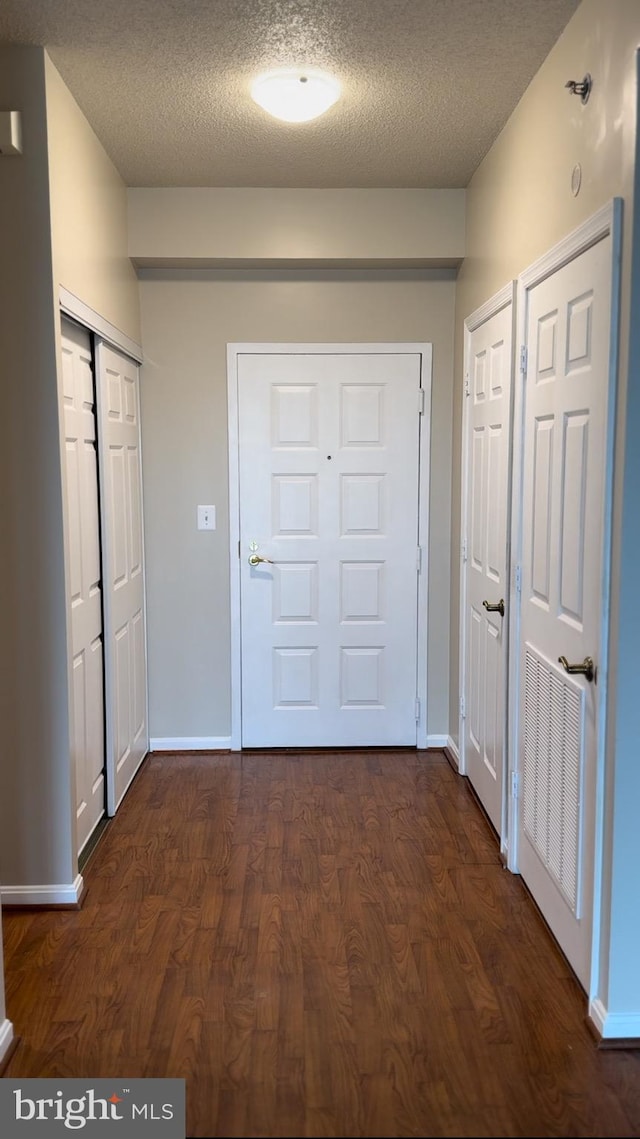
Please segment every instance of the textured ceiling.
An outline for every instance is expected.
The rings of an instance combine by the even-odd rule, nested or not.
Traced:
[[[577,6],[579,0],[0,0],[0,41],[44,45],[126,182],[137,186],[464,187]],[[250,101],[249,84],[256,73],[275,65],[320,66],[339,77],[344,96],[323,118],[307,124],[279,124]]]

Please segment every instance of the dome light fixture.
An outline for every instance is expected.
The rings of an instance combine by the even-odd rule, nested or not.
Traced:
[[[341,93],[340,83],[332,77],[320,71],[306,68],[287,68],[268,72],[256,77],[251,86],[251,95],[254,101],[272,116],[281,120],[294,123],[310,121],[325,113],[337,100]]]

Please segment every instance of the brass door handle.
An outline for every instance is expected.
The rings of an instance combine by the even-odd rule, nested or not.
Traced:
[[[499,612],[502,618],[505,613],[504,601],[502,598],[498,603],[492,604],[485,599],[482,604],[488,612]]]
[[[589,656],[585,657],[583,662],[579,664],[570,664],[565,656],[561,656],[557,659],[566,672],[573,675],[575,674],[584,675],[588,682],[592,682],[595,677],[595,669],[593,659]]]
[[[250,566],[254,567],[262,563],[275,564],[272,559],[258,555],[257,553],[253,553],[249,555],[248,562]]]

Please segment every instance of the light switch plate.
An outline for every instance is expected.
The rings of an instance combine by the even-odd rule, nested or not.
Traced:
[[[216,530],[216,509],[215,505],[198,505],[197,510],[198,530]]]

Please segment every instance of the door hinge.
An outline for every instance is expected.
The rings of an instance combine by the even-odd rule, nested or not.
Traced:
[[[470,379],[469,372],[466,371],[464,379],[464,392],[466,397],[470,397]]]
[[[417,550],[417,555],[416,562],[417,572],[420,573],[422,572],[422,547],[418,545]]]
[[[467,540],[466,536],[462,538],[461,545],[461,558],[464,564],[467,562],[468,554]]]
[[[520,371],[523,375],[527,375],[526,374],[528,363],[528,350],[526,345],[522,345],[520,349]]]
[[[516,593],[521,594],[522,574],[521,565],[516,565],[514,571],[514,582]]]
[[[425,411],[425,391],[422,387],[418,389],[418,414],[423,415]]]
[[[241,554],[241,542],[242,541],[238,540],[238,558],[240,558]]]
[[[459,702],[460,718],[463,719],[466,717],[465,701],[465,697],[461,695]]]
[[[421,710],[421,702],[419,698],[416,698],[415,703],[415,718],[416,722],[420,722]]]
[[[519,799],[520,791],[520,773],[517,771],[511,771],[511,794],[514,799]]]

